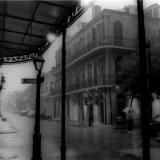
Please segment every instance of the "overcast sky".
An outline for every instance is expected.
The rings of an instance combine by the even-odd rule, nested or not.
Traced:
[[[19,64],[7,65],[3,66],[0,68],[0,72],[3,72],[6,78],[5,90],[6,92],[10,92],[16,90],[23,89],[28,85],[21,84],[21,79],[24,78],[35,78],[35,71],[34,67],[32,63],[26,63],[24,64]],[[98,0],[95,2],[103,7],[101,8],[116,9],[120,9],[129,4],[137,5],[136,4],[136,0]],[[44,56],[46,60],[46,62],[44,65],[44,71],[48,71],[51,67],[51,66],[55,65],[55,56],[54,54],[56,50],[59,46],[61,42],[60,38],[59,40],[57,40],[55,44],[48,50]],[[160,5],[160,0],[144,0],[144,6],[146,7],[154,3],[159,3]],[[80,19],[85,21],[89,20],[89,16],[84,16]],[[91,0],[85,0],[85,4],[86,3]]]

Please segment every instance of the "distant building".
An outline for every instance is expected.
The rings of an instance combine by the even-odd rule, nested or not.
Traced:
[[[51,71],[47,72],[44,76],[44,81],[41,86],[41,113],[45,114],[46,115],[50,115],[48,116],[54,117],[53,113],[54,114],[52,103],[51,98],[52,91],[53,92],[54,92],[53,89],[55,86],[54,87],[55,83],[55,79],[53,73],[54,71],[55,73],[55,67],[52,67]]]

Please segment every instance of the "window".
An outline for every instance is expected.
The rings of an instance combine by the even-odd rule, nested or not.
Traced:
[[[120,21],[116,21],[115,23],[114,21],[114,27],[113,25],[114,31],[114,44],[117,45],[122,45],[123,43],[122,44],[123,36],[123,29],[122,25]]]
[[[97,62],[94,62],[94,83],[96,86],[97,82]]]
[[[90,86],[92,81],[92,64],[90,62],[88,65],[88,86]]]
[[[92,28],[92,46],[93,48],[96,47],[96,29],[94,28]]]

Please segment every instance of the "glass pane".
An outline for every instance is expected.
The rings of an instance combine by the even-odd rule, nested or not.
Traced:
[[[142,159],[142,147],[141,124],[141,114],[139,84],[139,69],[138,67],[139,57],[136,53],[138,44],[137,43],[138,34],[137,29],[137,12],[136,3],[132,1],[109,1],[97,0],[67,31],[67,35],[66,46],[67,50],[66,67],[66,83],[67,87],[66,96],[67,137],[67,160],[73,159],[100,160],[108,159],[111,160],[124,159],[131,160]]]

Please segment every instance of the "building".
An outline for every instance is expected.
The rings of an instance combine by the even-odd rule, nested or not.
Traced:
[[[95,9],[98,13],[94,13],[95,17],[88,23],[80,27],[80,31],[73,36],[67,39],[66,46],[67,55],[66,60],[66,116],[69,121],[81,124],[111,124],[115,123],[117,115],[123,110],[123,103],[118,103],[118,99],[120,96],[117,90],[118,81],[117,76],[119,69],[118,65],[123,57],[123,56],[138,52],[137,51],[138,33],[137,16],[135,13],[135,8],[132,6],[128,6],[128,8],[123,11],[118,11],[106,9],[100,12],[100,8]],[[53,111],[53,119],[60,119],[61,107],[61,47],[56,54],[56,69],[53,73],[54,84],[50,97],[52,102],[51,107]],[[156,39],[159,35],[160,28],[157,27],[160,22],[158,18],[154,18],[146,17],[146,30],[147,40],[152,40],[153,45],[155,45]],[[146,9],[145,14],[149,14],[150,10]],[[152,6],[157,7],[157,4]],[[154,28],[154,24],[156,24]]]
[[[117,69],[115,65],[120,58],[121,57],[132,52],[135,52],[136,44],[135,42],[137,30],[130,27],[134,25],[136,21],[135,16],[129,14],[124,12],[109,10],[104,9],[100,14],[94,14],[98,16],[96,17],[82,28],[78,33],[67,41],[67,56],[66,63],[67,61],[66,72],[67,72],[66,79],[66,111],[68,119],[73,122],[86,123],[97,123],[110,124],[115,121],[116,116],[118,111],[117,110],[116,98],[117,94],[116,87],[116,75]],[[61,72],[60,68],[61,64],[61,48],[57,52],[56,61],[57,71],[54,73],[56,78],[56,84],[55,88],[57,92],[55,95],[53,93],[54,103],[56,105],[61,106],[61,95],[57,90],[61,88]],[[123,20],[127,18],[128,24]],[[128,32],[124,32],[124,27],[125,29]],[[132,29],[132,31],[128,29]]]
[[[55,67],[52,67],[52,69],[50,71],[45,74],[44,75],[44,81],[41,86],[41,114],[43,114],[49,116],[54,117],[54,112],[52,104],[51,93],[55,92],[52,90],[55,86],[53,85],[55,85],[55,81],[54,74],[53,74],[55,71]]]

